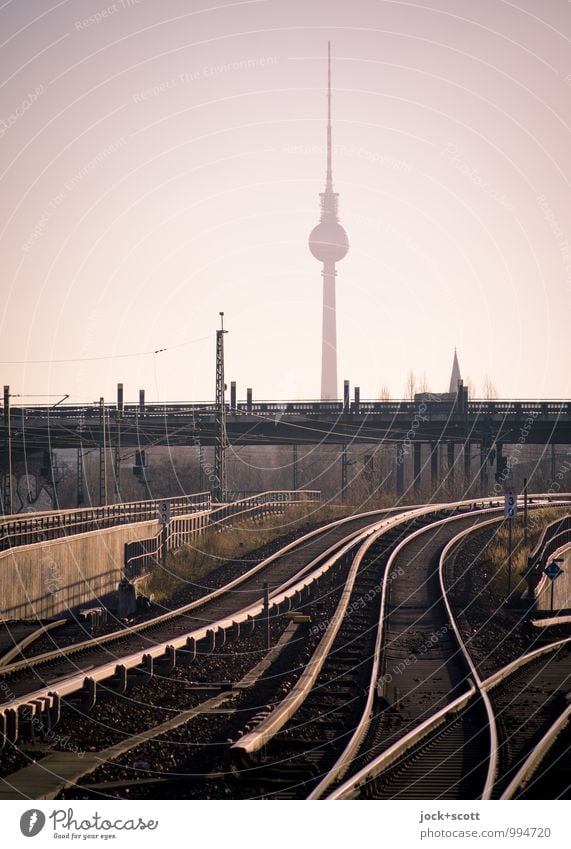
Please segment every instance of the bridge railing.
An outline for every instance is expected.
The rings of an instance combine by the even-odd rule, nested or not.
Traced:
[[[295,491],[270,491],[254,495],[193,515],[171,519],[166,530],[166,541],[163,537],[163,529],[148,539],[126,544],[124,566],[126,578],[133,579],[145,574],[159,562],[164,543],[167,551],[175,549],[199,537],[207,527],[216,525],[221,528],[230,525],[233,521],[245,519],[252,520],[262,520],[272,515],[282,515],[288,507],[299,505],[319,504],[321,496],[320,491],[305,490]]]
[[[163,499],[128,502],[96,507],[13,515],[0,519],[0,551],[17,546],[26,545],[115,526],[157,519],[157,506],[159,501],[169,503],[172,517],[201,511],[210,510],[212,502],[210,492],[202,492]]]
[[[239,402],[234,410],[227,404],[227,410],[230,414],[331,415],[346,413],[369,414],[410,414],[418,411],[419,406],[430,413],[452,412],[457,408],[454,400],[431,398],[427,399],[381,401],[377,400],[351,400],[346,407],[342,401],[259,400],[254,403]],[[485,400],[469,400],[463,412],[472,416],[489,415],[505,415],[518,417],[535,416],[571,416],[571,400],[511,400],[507,399]],[[194,418],[208,418],[219,415],[216,406],[208,403],[186,404],[167,403],[163,404],[147,404],[143,407],[133,404],[125,404],[119,417],[116,405],[110,404],[104,406],[106,421],[121,420],[132,424],[150,419]],[[44,407],[11,407],[12,428],[17,430],[36,420],[59,422],[66,419],[76,421],[79,432],[83,423],[88,430],[99,425],[100,408],[62,404],[55,409]]]

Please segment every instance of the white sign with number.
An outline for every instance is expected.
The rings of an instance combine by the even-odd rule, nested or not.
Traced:
[[[517,496],[511,491],[505,494],[504,513],[504,517],[507,519],[513,519],[517,517]]]
[[[170,502],[159,502],[157,506],[157,517],[163,525],[167,524],[170,520]]]

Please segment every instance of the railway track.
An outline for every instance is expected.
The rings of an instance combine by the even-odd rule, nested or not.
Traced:
[[[260,601],[263,595],[263,583],[267,581],[274,587],[269,597],[274,596],[307,573],[386,512],[378,511],[357,518],[335,522],[325,528],[310,532],[254,566],[243,575],[193,602],[133,626],[119,629],[110,633],[7,664],[0,668],[0,676],[10,682],[11,701],[33,691],[38,681],[43,679],[48,684],[128,656],[133,653],[151,650],[160,644],[226,619]]]
[[[174,776],[154,779],[147,775],[133,788],[133,771],[127,767],[133,760],[122,760],[120,765],[94,777],[86,789],[87,794],[122,795],[127,791],[145,796],[169,792],[184,797],[224,797],[231,779],[226,770],[233,773],[231,797],[302,798],[311,793],[348,748],[361,739],[365,729],[360,725],[364,713],[368,719],[378,719],[374,710],[371,718],[371,680],[378,677],[378,656],[379,612],[385,601],[388,583],[383,581],[384,571],[390,559],[394,563],[394,552],[407,546],[412,533],[417,547],[417,563],[419,570],[427,547],[418,539],[426,525],[432,525],[448,511],[423,510],[410,517],[402,516],[398,523],[387,523],[362,544],[352,563],[337,608],[304,671],[284,697],[275,692],[269,704],[259,699],[257,708],[234,718],[235,722],[216,723],[209,742],[203,741],[200,752],[180,750]],[[469,526],[483,517],[469,512],[452,520]],[[220,739],[237,738],[224,759],[219,744]],[[443,530],[438,523],[431,542],[436,552],[442,543],[438,536]],[[197,730],[187,732],[187,741],[196,739]],[[409,573],[406,581],[417,584],[416,575]],[[160,757],[154,757],[154,768],[159,772]],[[398,562],[393,573],[400,577]],[[429,592],[437,592],[433,580]],[[205,725],[203,721],[198,732],[201,736]],[[169,748],[166,744],[163,752],[165,759]],[[185,738],[178,735],[176,741],[182,743]]]
[[[384,753],[372,758],[331,794],[327,798],[512,798],[525,786],[557,737],[553,731],[564,729],[571,713],[566,697],[571,682],[571,641],[568,637],[537,649],[498,669],[494,674],[483,680],[461,634],[447,596],[444,567],[449,553],[471,532],[468,528],[449,541],[439,558],[438,570],[443,599],[459,655],[463,657],[467,673],[468,692],[428,718],[417,729],[396,740]],[[559,775],[563,793],[569,791],[559,761],[552,757],[554,773]]]
[[[266,559],[238,578],[204,597],[181,608],[130,628],[4,666],[0,671],[0,745],[12,742],[36,729],[51,728],[59,721],[62,699],[80,693],[83,708],[87,710],[95,705],[99,685],[105,680],[107,689],[125,692],[130,674],[152,678],[156,660],[160,668],[171,668],[178,663],[192,663],[194,657],[210,653],[219,645],[253,627],[263,612],[263,583],[268,582],[272,587],[269,596],[269,607],[282,612],[301,602],[313,580],[354,545],[357,539],[385,515],[399,514],[398,510],[383,510],[341,520],[307,534]]]
[[[218,740],[238,737],[238,751],[232,752],[233,796],[267,795],[269,787],[275,788],[270,795],[285,796],[305,795],[302,774],[308,770],[312,777],[321,767],[319,762],[329,763],[344,742],[343,735],[336,734],[335,729],[352,727],[349,720],[359,716],[367,697],[382,587],[379,581],[381,559],[385,559],[393,546],[419,525],[433,520],[435,510],[415,510],[384,522],[373,536],[382,535],[384,550],[366,559],[364,547],[346,563],[337,580],[337,586],[319,587],[319,598],[313,602],[319,606],[335,597],[335,602],[321,628],[313,628],[308,635],[316,645],[312,656],[298,664],[294,684],[284,700],[278,685],[270,695],[270,702],[264,706],[268,693],[254,698],[252,707],[243,706],[241,711],[220,726],[217,717],[201,717],[201,725],[188,732],[187,740],[195,740],[197,733],[203,735],[207,724],[214,725],[211,742],[203,744],[199,751],[180,751],[175,777],[157,779],[153,790],[153,780],[146,776],[133,792],[133,774],[125,773],[126,762],[99,775],[99,783],[89,783],[87,794],[127,792],[161,793],[166,782],[172,793],[173,783],[178,785],[178,793],[224,795],[232,778],[226,773],[228,744],[221,748]],[[270,746],[285,744],[294,755],[286,760],[281,757],[276,769],[252,761],[247,765],[242,761],[263,748],[266,755]],[[290,679],[292,670],[282,667],[271,674],[266,683]],[[173,739],[162,743],[165,760]],[[371,650],[363,651],[363,635],[371,644]],[[316,734],[320,734],[323,745],[315,744]],[[155,768],[160,772],[159,761],[154,757]],[[311,723],[317,711],[318,721]]]
[[[316,578],[320,572],[325,572],[334,560],[342,558],[356,542],[357,538],[363,535],[363,528],[367,534],[371,532],[370,527],[380,523],[378,511],[377,514],[361,516],[351,520],[334,523],[332,527],[307,535],[304,539],[303,545],[290,545],[281,555],[289,555],[288,560],[287,576],[280,572],[281,583],[272,593],[271,601],[275,604],[277,599],[277,607],[278,613],[285,600],[279,596],[289,592],[291,597],[301,594],[305,585]],[[56,683],[60,695],[67,697],[76,690],[81,683],[85,684],[86,673],[90,672],[87,681],[94,685],[84,693],[84,701],[83,710],[94,709],[96,702],[95,691],[97,686],[95,682],[104,680],[103,672],[99,673],[101,667],[86,669],[86,658],[92,661],[93,655],[84,653],[84,647],[79,646],[81,667],[81,673],[68,676]],[[131,668],[136,663],[140,668],[136,671],[145,673],[149,679],[153,676],[152,656],[149,664],[149,652],[143,654],[143,664],[140,653],[134,657],[125,657],[123,653],[125,646],[123,639],[125,635],[120,633],[120,653],[114,641],[112,646],[113,662],[103,664],[107,678],[115,671],[114,681],[112,678],[109,687],[121,690],[121,682],[124,690],[126,684],[124,673],[121,679],[120,668],[124,672],[127,662],[131,660]],[[12,701],[4,713],[4,723],[5,736],[10,740],[10,730],[13,736],[14,729],[9,729],[10,710],[19,711],[24,705],[28,709],[32,706],[37,708],[34,715],[37,721],[39,712],[42,723],[51,707],[48,703],[48,699],[53,696],[53,689],[46,691],[51,682],[42,691],[33,693],[26,692]],[[204,628],[204,611],[199,610],[200,624],[203,626],[201,630],[207,632],[203,638],[207,644],[200,647],[200,641],[195,641],[192,652],[185,652],[185,647],[175,655],[175,649],[166,658],[167,665],[174,666],[178,660],[184,662],[192,660],[192,656],[199,654],[201,650],[206,653],[216,648],[219,642],[217,636],[223,629],[219,628],[217,632]],[[20,674],[29,663],[12,665],[12,678],[7,679],[10,686],[18,684],[18,678],[13,676]],[[33,660],[40,664],[36,668],[36,672],[46,678],[45,673],[46,665],[52,661],[51,657],[41,657]],[[251,589],[247,587],[248,592],[254,593],[259,607],[260,589],[260,569],[256,566],[256,585]],[[156,630],[153,634],[153,645],[156,652],[155,656],[164,655],[165,647],[165,641],[158,646]],[[399,511],[392,511],[398,515],[386,520],[383,524],[400,523],[406,520]],[[101,640],[88,642],[88,648],[92,651],[97,652],[101,650]],[[407,511],[414,517],[418,514],[433,513],[435,509],[431,507],[420,510]],[[284,566],[282,556],[275,555],[265,563],[277,561],[277,565],[283,570]],[[242,612],[250,611],[245,621],[261,611],[239,606]],[[245,582],[242,578],[240,589],[239,601],[243,604],[245,599],[243,591]],[[228,613],[227,607],[221,609],[218,605],[214,614],[223,615]],[[222,602],[228,603],[222,588],[218,592],[222,597]],[[54,659],[56,663],[60,662],[60,654],[56,651]],[[185,616],[186,634],[188,633],[188,618]],[[234,630],[235,623],[226,622],[228,626]],[[145,636],[149,634],[148,626],[144,625]],[[106,637],[102,640],[107,643],[111,641]],[[208,623],[212,625],[213,620],[209,618]],[[172,641],[172,633],[167,636]],[[52,667],[47,666],[52,675]],[[61,706],[57,705],[58,714]],[[133,639],[133,635],[129,635],[129,639]],[[19,728],[25,732],[27,728]],[[232,614],[236,612],[235,605]],[[221,639],[225,639],[224,632]],[[295,562],[291,562],[293,556]],[[193,615],[197,615],[193,609]],[[252,600],[246,596],[247,600]],[[116,662],[120,660],[121,664]]]
[[[272,601],[276,621],[310,582],[335,606],[321,624],[315,648],[302,671],[291,678],[285,694],[274,686],[284,672],[278,665],[246,688],[253,700],[234,703],[233,688],[221,692],[219,706],[199,711],[201,729],[213,724],[191,759],[192,775],[186,766],[168,778],[146,774],[134,783],[142,797],[175,792],[180,798],[223,795],[232,770],[232,797],[297,798],[498,798],[508,791],[541,742],[546,723],[552,724],[562,712],[560,681],[568,676],[571,654],[565,640],[519,662],[517,668],[510,664],[483,681],[462,639],[447,597],[442,567],[452,544],[487,521],[495,508],[451,515],[461,504],[405,511],[391,518],[365,515],[307,535],[299,551],[294,543],[241,578],[239,590],[225,587],[201,609],[190,604],[183,614],[183,633],[204,633],[192,646],[195,656],[220,649],[216,634],[208,625],[230,622],[240,612],[247,622],[260,615],[260,588],[274,562]],[[86,794],[120,796],[134,781],[130,767],[126,777],[106,781],[97,778],[86,788]],[[164,652],[166,639],[175,642],[182,635],[154,631],[152,627],[127,639],[145,641],[134,651],[139,666],[148,643]],[[529,710],[531,695],[544,688],[550,675],[552,699]],[[125,643],[112,639],[113,662],[125,661]],[[80,646],[81,678],[89,671]],[[189,740],[181,719],[179,746]],[[530,715],[526,724],[517,719],[525,708]],[[314,593],[311,610],[322,605]],[[173,649],[170,670],[178,662]],[[98,644],[91,651],[109,650]]]
[[[545,749],[544,755],[548,753],[549,747],[545,745],[545,737],[549,739],[551,730],[561,717],[569,716],[568,695],[571,691],[571,639],[568,638],[531,653],[526,663],[520,666],[513,663],[483,683],[491,699],[498,730],[498,765],[492,798],[511,798],[527,776],[525,771],[519,778],[518,773],[538,747]]]
[[[254,794],[268,795],[264,788],[274,783],[277,787],[269,795],[280,798],[304,797],[319,798],[358,760],[361,748],[363,758],[371,758],[371,750],[388,744],[442,702],[448,702],[455,689],[462,688],[466,675],[454,656],[443,665],[441,656],[447,652],[443,644],[412,677],[409,673],[413,663],[403,663],[403,640],[413,640],[408,653],[433,646],[427,638],[441,628],[440,643],[449,640],[437,584],[438,564],[436,555],[444,542],[448,522],[470,526],[483,518],[472,514],[437,520],[439,516],[419,516],[415,523],[377,532],[361,546],[355,561],[357,572],[349,616],[346,612],[334,642],[324,649],[327,653],[318,675],[308,688],[301,706],[291,695],[254,731],[232,746],[235,770],[241,779],[254,785]],[[406,704],[418,717],[399,716],[393,704],[387,704],[376,685],[378,679],[393,680],[387,669],[401,675],[399,700],[404,711]],[[419,699],[419,675],[423,676],[425,687]],[[275,719],[281,713],[289,721],[284,725]],[[432,666],[432,675],[428,675],[428,665]],[[371,597],[371,583],[375,589]]]

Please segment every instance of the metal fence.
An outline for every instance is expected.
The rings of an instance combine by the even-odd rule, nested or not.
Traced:
[[[457,407],[457,400],[453,398],[443,399],[426,392],[427,398],[406,399],[389,401],[371,400],[322,401],[310,400],[305,401],[293,400],[258,400],[254,402],[238,402],[235,407],[226,406],[229,414],[259,413],[313,415],[318,414],[325,415],[347,413],[392,415],[400,413],[408,414],[417,410],[419,403],[423,403],[429,411],[436,412]],[[571,401],[564,399],[499,399],[491,400],[473,399],[467,401],[463,411],[475,416],[500,414],[519,418],[531,415],[550,416],[571,416]],[[215,417],[218,413],[216,405],[210,403],[198,404],[166,404],[147,404],[143,407],[133,404],[126,404],[119,412],[115,404],[105,404],[105,419],[112,421],[116,419],[129,423],[143,422],[150,419],[165,420],[171,418],[191,419],[196,420]],[[12,406],[12,421],[23,429],[28,424],[43,422],[49,428],[50,421],[55,423],[67,420],[81,422],[88,426],[97,422],[100,415],[100,406],[88,407],[63,404],[54,409],[40,406],[23,408]]]
[[[288,506],[319,503],[321,495],[319,491],[301,490],[299,491],[270,491],[258,494],[193,515],[172,518],[167,527],[148,539],[126,544],[124,566],[126,578],[133,579],[145,574],[160,561],[164,544],[167,551],[175,549],[197,538],[209,527],[217,525],[221,528],[241,519],[263,519],[273,515],[283,514]]]
[[[529,556],[528,561],[528,573],[539,576],[547,564],[549,558],[558,548],[571,542],[571,515],[567,515],[546,526],[536,546]]]
[[[203,492],[164,499],[130,502],[97,507],[14,515],[0,520],[0,551],[14,547],[107,528],[120,525],[157,519],[157,503],[166,501],[170,506],[170,512],[173,517],[211,509],[211,493]]]

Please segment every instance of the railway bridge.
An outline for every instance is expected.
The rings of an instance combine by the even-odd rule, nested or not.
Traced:
[[[37,468],[47,453],[58,449],[99,450],[102,471],[107,453],[114,452],[114,471],[116,479],[120,478],[121,448],[134,448],[140,465],[146,449],[156,446],[214,446],[222,453],[227,446],[293,446],[294,481],[298,446],[338,444],[342,461],[342,492],[347,482],[347,450],[354,445],[370,446],[372,455],[381,446],[394,446],[394,485],[397,496],[403,494],[405,461],[411,465],[414,493],[419,494],[424,474],[430,473],[433,488],[440,475],[439,458],[444,454],[446,475],[462,477],[466,493],[474,479],[479,483],[479,495],[487,494],[493,474],[498,481],[518,460],[524,446],[539,446],[543,457],[551,450],[553,492],[557,491],[557,471],[553,460],[555,446],[571,446],[571,400],[471,400],[460,380],[457,392],[438,395],[420,393],[411,400],[391,401],[361,400],[359,386],[351,390],[347,380],[342,401],[254,401],[252,390],[247,388],[246,399],[238,401],[235,382],[231,384],[229,403],[146,403],[144,390],[140,390],[138,403],[123,403],[123,384],[118,385],[116,402],[107,404],[103,398],[91,405],[24,406],[12,405],[9,386],[4,387],[3,423],[0,440],[4,513],[11,513],[10,474],[17,463]]]

